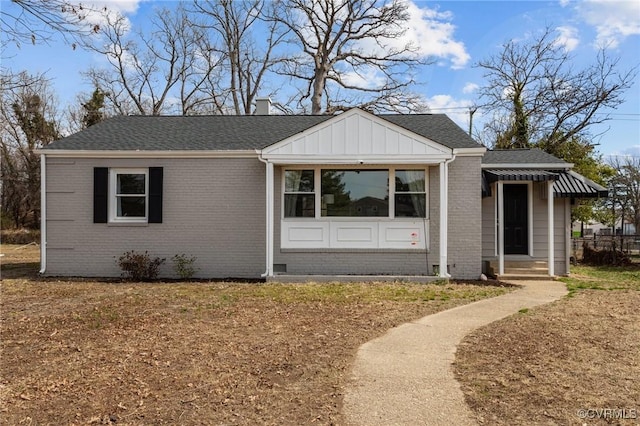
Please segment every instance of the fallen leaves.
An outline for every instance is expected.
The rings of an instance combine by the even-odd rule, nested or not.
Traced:
[[[616,408],[620,407],[635,408],[640,400],[640,381],[636,380],[640,365],[640,291],[586,291],[546,306],[532,309],[527,315],[516,315],[481,328],[464,339],[456,353],[455,372],[469,404],[474,410],[479,422],[502,425],[547,424],[552,418],[555,424],[583,424],[576,414],[578,409]],[[609,424],[604,419],[589,419],[589,424]]]

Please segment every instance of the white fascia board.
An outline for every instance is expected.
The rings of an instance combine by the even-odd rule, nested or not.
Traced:
[[[476,148],[457,148],[453,149],[453,153],[456,157],[473,156],[483,155],[487,151],[487,147],[478,147]]]
[[[77,158],[258,158],[258,153],[254,150],[230,150],[222,151],[200,150],[184,150],[156,151],[134,150],[61,150],[39,149],[34,152],[50,157]]]
[[[267,161],[277,164],[281,164],[285,165],[289,164],[343,164],[356,165],[379,164],[437,164],[443,162],[452,158],[452,156],[427,156],[423,157],[417,156],[378,156],[372,157],[364,156],[360,157],[356,155],[344,156],[333,156],[329,157],[296,155],[284,155],[280,156],[270,156]]]
[[[561,164],[555,163],[505,163],[489,164],[483,163],[481,166],[482,169],[530,169],[567,170],[571,169],[575,165],[572,163]]]

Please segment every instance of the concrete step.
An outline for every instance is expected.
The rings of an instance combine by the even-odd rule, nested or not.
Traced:
[[[500,281],[504,281],[508,282],[511,280],[520,280],[541,281],[548,281],[554,278],[546,274],[542,275],[543,274],[514,274],[506,273],[503,275],[496,275],[496,279]]]
[[[521,260],[505,260],[505,268],[532,268],[536,269],[541,268],[547,269],[547,261]],[[495,262],[494,267],[498,267],[498,262]]]
[[[543,260],[525,259],[505,259],[504,266],[504,273],[502,276],[498,276],[499,268],[499,264],[498,260],[492,260],[489,264],[489,273],[503,279],[507,277],[510,279],[549,279],[547,261]]]
[[[509,274],[540,275],[544,274],[545,276],[548,272],[548,268],[546,267],[509,267],[505,266],[504,272]]]

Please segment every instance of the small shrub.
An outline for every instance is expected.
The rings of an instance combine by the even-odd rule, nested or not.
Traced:
[[[172,257],[173,267],[175,271],[181,279],[191,279],[198,270],[193,266],[198,257],[189,257],[184,253],[182,254],[177,254]]]
[[[124,253],[123,255],[118,258],[118,264],[123,272],[122,274],[123,278],[129,279],[135,281],[148,281],[157,279],[159,267],[164,263],[166,259],[157,257],[152,259],[146,250],[144,253],[139,253],[132,250]]]

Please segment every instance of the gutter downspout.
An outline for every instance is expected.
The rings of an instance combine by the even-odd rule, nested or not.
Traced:
[[[452,276],[447,272],[448,256],[448,167],[450,163],[454,161],[456,157],[452,151],[452,156],[450,159],[440,163],[440,234],[439,273],[439,277],[444,278],[449,278]]]
[[[273,193],[274,171],[274,164],[263,158],[261,152],[257,152],[259,161],[260,161],[266,165],[266,186],[265,190],[266,204],[266,245],[265,272],[261,274],[261,278],[273,277],[273,245],[274,235],[273,222],[274,210]]]
[[[46,270],[46,246],[47,242],[46,235],[46,222],[47,224],[46,216],[47,212],[46,205],[46,159],[45,154],[40,154],[41,168],[41,201],[41,244],[40,248],[41,262],[41,268],[39,272],[40,274],[44,274]]]

